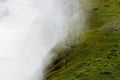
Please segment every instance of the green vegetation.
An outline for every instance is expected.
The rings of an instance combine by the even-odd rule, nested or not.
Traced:
[[[120,17],[119,13],[120,15],[120,0],[97,0],[93,1],[93,3],[91,7],[92,8],[89,8],[90,13],[92,13],[88,16],[90,21],[89,23],[90,23],[89,27],[90,25],[90,28],[94,29],[98,28],[102,26],[106,23],[109,23],[115,19],[119,17]]]
[[[120,21],[119,17],[120,11],[120,0],[93,0],[94,3],[93,4],[92,3],[90,8],[86,8],[87,12],[89,12],[87,22],[89,29],[85,30],[84,33],[84,39],[85,40],[81,41],[80,37],[76,38],[77,43],[72,42],[72,46],[71,44],[68,44],[69,48],[55,48],[55,50],[53,50],[56,54],[54,58],[53,59],[52,65],[47,68],[47,73],[46,71],[45,76],[46,80],[120,80]],[[87,1],[92,1],[90,0],[84,0]]]

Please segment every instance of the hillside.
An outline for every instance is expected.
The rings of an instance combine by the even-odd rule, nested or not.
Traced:
[[[81,36],[75,38],[77,42],[71,42],[71,44],[66,45],[70,48],[60,48],[62,49],[54,48],[56,49],[54,53],[55,53],[55,57],[53,59],[52,65],[48,67],[45,74],[46,80],[120,80],[120,67],[119,69],[120,63],[120,20],[119,16],[120,12],[120,0],[92,0],[93,2],[94,3],[90,4],[90,7],[84,6],[86,10],[84,10],[88,13],[87,16],[86,26],[84,26],[88,28],[84,31],[84,40],[81,40]],[[91,0],[86,0],[84,1],[88,1],[88,5]],[[73,26],[73,27],[77,25],[77,24]],[[83,0],[78,0],[81,1]]]

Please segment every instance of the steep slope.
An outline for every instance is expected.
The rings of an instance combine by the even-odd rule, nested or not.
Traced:
[[[120,0],[93,0],[93,4],[89,4],[92,6],[90,8],[86,8],[86,12],[88,12],[87,16],[88,16],[86,24],[88,25],[84,27],[88,27],[88,29],[84,31],[84,40],[81,41],[81,37],[80,35],[77,39],[76,37],[77,44],[76,42],[71,42],[71,44],[68,44],[67,47],[69,48],[63,48],[59,49],[60,47],[54,49],[57,49],[53,52],[57,54],[55,56],[53,59],[53,63],[52,61],[51,66],[49,66],[46,73],[45,74],[46,80],[120,80],[120,67],[119,69],[120,63],[120,21],[119,17],[120,11]],[[88,2],[88,3],[92,0],[87,0]],[[73,27],[76,26],[75,24]]]

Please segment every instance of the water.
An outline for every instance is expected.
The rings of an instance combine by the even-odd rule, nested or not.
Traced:
[[[65,23],[65,21],[66,19],[71,16],[66,16],[65,12],[62,9],[61,11],[61,6],[67,3],[61,3],[60,5],[59,1],[53,0],[0,0],[0,80],[31,80],[36,73],[37,70],[42,71],[43,66],[42,65],[43,60],[48,53],[48,52],[56,43],[62,39],[67,35],[66,30],[66,28],[61,26]],[[40,77],[42,77],[42,75],[40,72]]]

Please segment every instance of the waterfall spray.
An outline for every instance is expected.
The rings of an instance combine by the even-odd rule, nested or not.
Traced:
[[[63,7],[65,5],[70,1],[74,2],[73,0],[0,0],[0,47],[0,80],[31,80],[32,77],[32,80],[42,80],[42,72],[43,66],[42,64],[45,57],[48,53],[49,50],[58,42],[67,36],[67,27],[63,26],[68,18],[74,13],[70,11],[78,11],[76,10],[80,8],[76,4],[76,8],[72,8],[72,10]],[[35,78],[33,75],[37,76],[36,75],[37,70],[39,70],[40,71],[38,76]],[[75,5],[72,5],[72,7],[75,7]],[[38,77],[39,75],[39,79]]]

